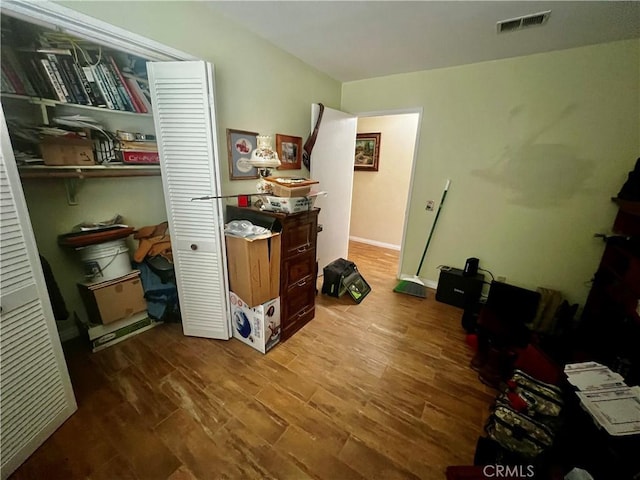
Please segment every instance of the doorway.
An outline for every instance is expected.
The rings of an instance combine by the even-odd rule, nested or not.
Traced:
[[[412,187],[414,165],[418,147],[418,135],[422,113],[422,109],[362,114],[358,115],[357,134],[380,133],[380,139],[378,165],[378,170],[359,170],[354,172],[349,239],[354,241],[399,251],[403,245],[406,228],[408,204]],[[398,266],[399,273],[402,257]]]

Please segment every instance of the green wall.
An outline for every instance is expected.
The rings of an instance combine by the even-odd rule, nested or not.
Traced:
[[[609,199],[617,193],[640,153],[639,77],[640,41],[632,40],[458,67],[390,76],[343,84],[342,109],[353,112],[379,111],[415,107],[424,108],[402,269],[405,274],[414,274],[435,213],[424,211],[427,200],[439,200],[447,178],[452,182],[421,275],[434,282],[438,278],[438,265],[463,266],[467,256],[479,257],[482,267],[512,283],[530,288],[541,286],[558,289],[574,302],[584,302],[603,249],[602,242],[593,238],[595,232],[609,232],[617,209]]]

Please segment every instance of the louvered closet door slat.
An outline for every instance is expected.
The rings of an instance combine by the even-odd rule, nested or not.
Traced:
[[[213,78],[210,65],[205,62],[163,62],[148,64],[150,88],[154,106],[154,119],[159,150],[168,220],[169,222],[184,334],[225,340],[230,337],[228,305],[228,290],[223,229],[222,205],[220,201],[190,201],[195,197],[220,195],[219,166],[215,153],[217,143],[213,99]]]
[[[1,455],[0,476],[5,479],[75,411],[76,406],[45,287],[38,256],[19,179],[4,122],[4,116],[0,109],[0,124],[2,147],[0,158],[0,298],[2,309],[0,315],[0,414],[1,431],[0,444]]]

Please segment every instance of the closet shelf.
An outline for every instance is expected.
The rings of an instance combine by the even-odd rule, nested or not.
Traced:
[[[39,105],[45,107],[51,107],[62,106],[88,110],[95,111],[137,116],[148,117],[152,117],[152,113],[140,113],[122,110],[118,110],[101,107],[97,107],[89,105],[84,105],[73,103],[57,101],[52,99],[36,97],[7,93],[0,93],[1,97],[11,99],[22,100],[35,105]]]
[[[153,176],[161,176],[160,165],[114,165],[104,166],[100,165],[90,166],[46,166],[38,165],[36,166],[22,166],[18,167],[21,178],[95,178],[118,177]]]

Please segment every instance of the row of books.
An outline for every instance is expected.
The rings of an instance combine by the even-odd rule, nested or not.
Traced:
[[[2,52],[2,92],[53,99],[65,103],[72,103],[146,114],[151,111],[150,97],[146,80],[122,71],[113,55],[104,53],[100,54],[84,52],[88,65],[81,65],[70,49],[44,48],[31,51],[14,50],[5,46]]]

